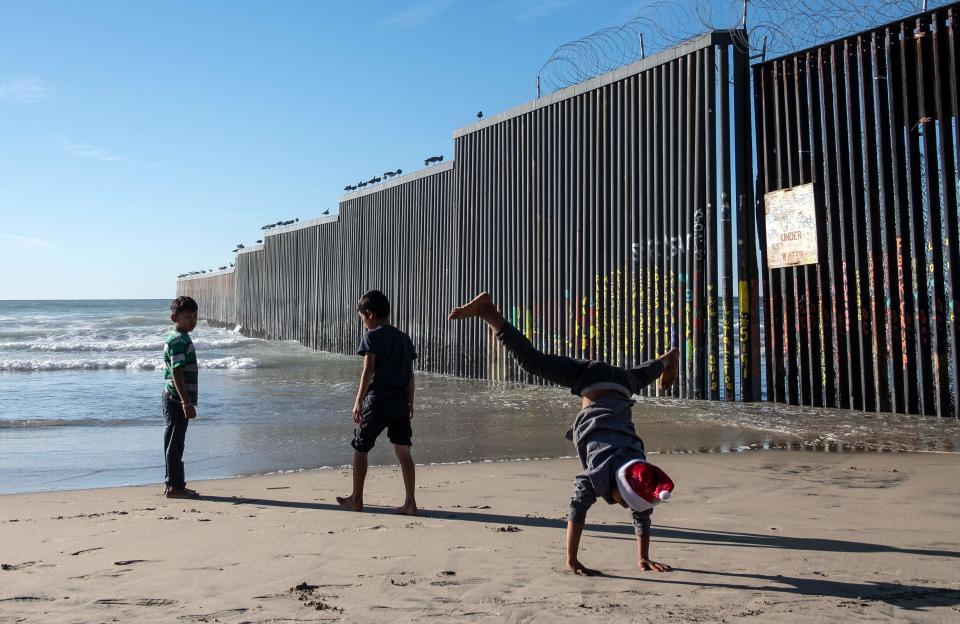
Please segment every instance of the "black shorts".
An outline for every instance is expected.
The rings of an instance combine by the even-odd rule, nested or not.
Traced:
[[[412,446],[412,430],[408,404],[406,398],[380,397],[372,395],[366,395],[361,405],[361,421],[355,430],[351,446],[359,452],[368,452],[374,447],[377,437],[386,429],[390,442],[397,445]]]

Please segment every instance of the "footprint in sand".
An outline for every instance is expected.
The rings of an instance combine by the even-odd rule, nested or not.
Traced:
[[[219,621],[220,618],[225,618],[231,616],[244,614],[249,610],[245,608],[236,608],[232,609],[227,609],[207,614],[194,614],[182,615],[177,617],[178,620],[191,620],[201,622],[214,622]]]
[[[135,606],[154,607],[171,606],[177,604],[174,600],[159,598],[140,598],[118,599],[109,598],[107,599],[97,599],[94,604],[120,606]]]
[[[17,597],[5,598],[0,598],[0,603],[7,602],[29,602],[52,601],[56,599],[44,596],[15,596]]]

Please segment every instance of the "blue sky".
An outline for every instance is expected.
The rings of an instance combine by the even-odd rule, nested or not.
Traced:
[[[178,273],[228,264],[234,244],[258,239],[261,224],[335,211],[343,186],[397,168],[413,172],[428,155],[453,156],[451,132],[473,121],[478,110],[490,115],[535,98],[535,74],[559,45],[638,16],[655,0],[417,0],[355,2],[239,0],[85,1],[3,0],[0,11],[0,299],[171,297]],[[737,21],[741,0],[702,0],[695,6],[718,27]],[[663,0],[658,8],[674,3],[679,12],[663,24],[688,36],[702,27],[690,14],[695,0]],[[877,6],[907,4],[881,0],[848,0],[860,8],[860,21],[876,20]],[[816,10],[802,20],[803,30],[816,24]]]
[[[409,2],[3,2],[0,11],[0,299],[171,297],[177,273],[227,264],[234,243],[255,241],[263,223],[290,218],[310,218],[335,207],[344,185],[391,169],[416,170],[430,154],[452,155],[452,131],[473,121],[478,109],[490,115],[534,98],[536,72],[559,44],[631,17],[641,4],[567,0],[500,1],[416,0]]]

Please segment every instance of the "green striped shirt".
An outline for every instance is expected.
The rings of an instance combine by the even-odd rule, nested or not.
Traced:
[[[164,376],[167,392],[173,397],[182,401],[177,392],[173,382],[173,370],[182,367],[184,380],[189,397],[189,401],[193,404],[197,404],[198,374],[197,359],[193,342],[187,332],[172,331],[166,336],[163,356],[164,360]]]

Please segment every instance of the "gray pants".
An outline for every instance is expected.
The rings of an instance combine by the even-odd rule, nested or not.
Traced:
[[[620,368],[601,361],[579,359],[543,353],[536,349],[524,335],[507,321],[497,333],[497,338],[514,357],[524,370],[553,383],[570,388],[573,394],[580,395],[583,390],[591,386],[613,384],[624,388],[634,394],[657,379],[663,371],[663,363],[657,360],[650,361],[631,369]]]
[[[180,401],[164,390],[162,399],[163,405],[163,413],[165,421],[164,440],[165,468],[166,468],[165,485],[171,488],[184,488],[186,484],[185,480],[184,465],[182,459],[188,422],[184,414]]]

